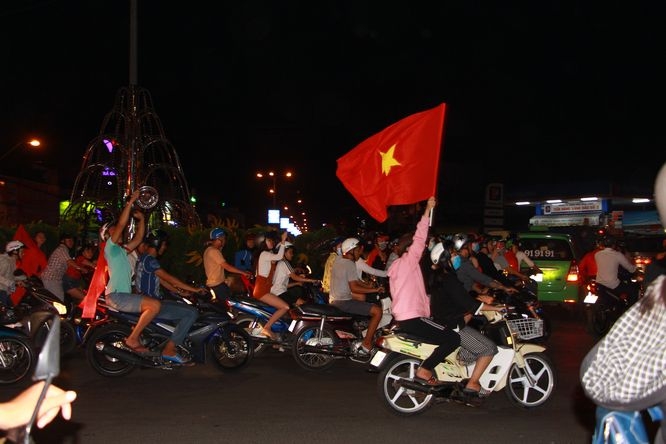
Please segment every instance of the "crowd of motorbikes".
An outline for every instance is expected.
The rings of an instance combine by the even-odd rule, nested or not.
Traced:
[[[248,290],[233,294],[230,299],[220,299],[212,292],[183,297],[169,292],[169,296],[197,308],[199,316],[178,352],[190,360],[187,365],[212,363],[223,372],[243,369],[258,355],[270,348],[291,354],[298,366],[311,371],[330,369],[339,360],[350,360],[377,374],[377,392],[382,404],[395,415],[408,416],[423,413],[440,399],[465,403],[464,382],[472,373],[475,364],[460,362],[455,351],[435,368],[435,376],[444,383],[431,388],[415,381],[415,371],[435,346],[402,331],[392,321],[390,292],[379,300],[385,315],[375,335],[375,346],[370,355],[361,357],[357,352],[365,333],[369,318],[343,312],[329,304],[319,284],[304,283],[306,303],[292,307],[286,315],[271,327],[273,338],[259,334],[275,309],[251,297]],[[138,368],[173,370],[181,365],[163,359],[159,351],[175,328],[172,324],[157,318],[143,332],[143,344],[154,352],[138,354],[123,342],[138,319],[137,315],[120,312],[106,305],[101,296],[93,319],[81,319],[81,311],[76,302],[68,300],[63,303],[42,286],[38,278],[25,278],[23,284],[27,291],[19,306],[1,312],[0,339],[0,384],[12,384],[26,379],[34,370],[41,343],[48,333],[54,316],[60,318],[60,357],[76,352],[82,352],[93,369],[104,377],[121,377]],[[472,320],[472,325],[496,343],[499,350],[480,380],[485,396],[501,391],[516,405],[523,408],[533,408],[545,404],[554,392],[557,379],[553,366],[546,352],[551,326],[538,299],[534,285],[518,285],[518,294],[493,292],[496,301],[506,308],[500,312],[484,312]],[[601,290],[591,282],[588,290],[597,297],[597,307],[606,307]],[[623,302],[622,309],[607,315],[606,322],[612,323],[630,302]],[[599,320],[598,332],[607,331],[608,326]]]

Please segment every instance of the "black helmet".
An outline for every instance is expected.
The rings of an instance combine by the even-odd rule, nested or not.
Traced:
[[[168,240],[168,234],[164,231],[160,229],[155,229],[150,232],[146,238],[145,241],[148,245],[157,249],[158,250],[161,248],[162,244]]]

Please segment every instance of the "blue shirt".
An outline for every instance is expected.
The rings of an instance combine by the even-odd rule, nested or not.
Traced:
[[[109,277],[106,289],[106,294],[115,293],[132,293],[131,288],[131,282],[132,270],[128,259],[126,250],[120,245],[116,244],[109,238],[106,242],[104,250],[104,255],[107,262]]]
[[[139,291],[145,295],[156,299],[161,300],[162,296],[160,290],[160,280],[156,273],[157,270],[161,268],[160,264],[156,257],[146,253],[144,253],[137,259],[136,272],[136,284]]]

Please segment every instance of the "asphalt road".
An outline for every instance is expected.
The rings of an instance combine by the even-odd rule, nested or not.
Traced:
[[[301,369],[289,354],[271,350],[255,357],[249,366],[235,373],[222,373],[210,364],[169,371],[157,370],[138,370],[124,378],[106,378],[94,373],[80,353],[64,359],[57,382],[60,386],[78,390],[72,421],[58,420],[33,434],[35,443],[172,443],[194,442],[201,443],[396,443],[414,442],[491,443],[497,444],[522,442],[556,444],[590,442],[594,424],[594,406],[583,396],[578,383],[579,363],[594,342],[578,318],[560,310],[550,310],[554,327],[547,352],[554,362],[558,379],[554,395],[547,404],[529,411],[514,406],[501,391],[490,396],[482,406],[474,408],[455,403],[439,403],[420,415],[407,418],[398,417],[383,407],[376,389],[377,375],[365,371],[365,366],[341,360],[331,369],[322,373],[314,373]],[[23,387],[0,387],[0,399],[7,399]]]

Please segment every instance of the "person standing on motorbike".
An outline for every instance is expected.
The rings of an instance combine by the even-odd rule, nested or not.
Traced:
[[[190,305],[172,300],[164,300],[160,287],[164,285],[180,294],[184,291],[202,294],[208,293],[207,289],[190,286],[169,273],[161,267],[158,258],[167,250],[168,240],[166,233],[161,230],[153,230],[144,241],[146,251],[139,256],[136,267],[136,282],[138,291],[145,295],[160,301],[161,305],[157,318],[177,321],[175,328],[162,351],[162,358],[178,364],[184,364],[187,360],[177,353],[177,346],[181,345],[198,316],[198,310]]]
[[[355,238],[347,238],[342,243],[341,248],[342,256],[336,259],[332,266],[329,298],[330,304],[347,313],[370,317],[366,334],[361,345],[356,352],[359,357],[365,358],[370,356],[370,352],[373,346],[374,335],[382,318],[382,310],[379,305],[365,301],[366,294],[384,291],[383,287],[376,288],[372,285],[359,279],[356,263],[361,253],[360,241]]]
[[[435,197],[430,197],[427,202],[424,213],[417,224],[415,232],[402,235],[398,242],[398,250],[399,256],[391,265],[388,271],[389,282],[392,296],[392,313],[401,330],[422,337],[425,341],[438,345],[428,358],[424,360],[416,372],[414,380],[425,385],[435,386],[440,384],[434,373],[434,368],[450,354],[458,348],[461,340],[459,335],[453,329],[448,326],[440,324],[431,319],[430,301],[426,291],[421,265],[421,259],[425,250],[429,224],[430,214],[436,204]]]
[[[203,254],[203,263],[206,276],[206,285],[216,296],[220,300],[228,300],[232,295],[231,291],[226,281],[225,270],[230,273],[235,273],[244,275],[249,277],[253,274],[249,271],[239,269],[227,261],[222,253],[226,240],[226,233],[222,228],[216,227],[211,230],[209,236],[209,243]]]
[[[127,255],[142,243],[145,230],[145,222],[143,212],[137,209],[133,209],[133,205],[140,195],[140,191],[136,190],[131,195],[116,221],[112,221],[105,224],[100,231],[100,237],[105,242],[103,255],[107,263],[109,278],[106,288],[106,301],[108,305],[119,311],[134,313],[141,313],[138,320],[129,336],[125,339],[124,344],[136,353],[146,353],[150,351],[140,342],[141,333],[146,326],[153,320],[160,310],[160,301],[143,295],[132,293],[132,276],[133,272]],[[130,216],[134,217],[136,224],[136,231],[133,238],[123,245],[122,239],[124,230],[130,220]]]
[[[461,349],[458,355],[459,360],[466,363],[477,362],[462,392],[474,402],[479,399],[481,392],[480,378],[498,351],[496,344],[477,330],[467,324],[474,315],[479,315],[481,311],[500,311],[505,307],[501,305],[491,305],[494,299],[489,296],[478,296],[480,300],[476,300],[470,296],[456,276],[452,261],[453,242],[449,241],[436,244],[430,253],[430,258],[432,262],[432,270],[429,277],[431,319],[440,324],[449,326],[460,334]]]
[[[277,232],[267,234],[260,247],[260,253],[257,260],[256,269],[256,278],[253,293],[253,297],[277,309],[266,322],[260,334],[265,337],[275,339],[271,331],[271,326],[289,310],[289,304],[271,292],[271,289],[276,263],[283,258],[288,235],[288,231],[283,231],[281,235],[281,240],[277,244]],[[277,252],[273,252],[276,245],[278,248]]]
[[[599,241],[603,249],[595,253],[594,257],[597,267],[597,271],[596,282],[609,289],[619,295],[625,295],[631,303],[635,302],[638,298],[638,288],[633,283],[621,281],[618,275],[621,267],[630,273],[634,273],[637,267],[628,260],[626,256],[616,249],[617,241],[613,236],[606,236]]]

